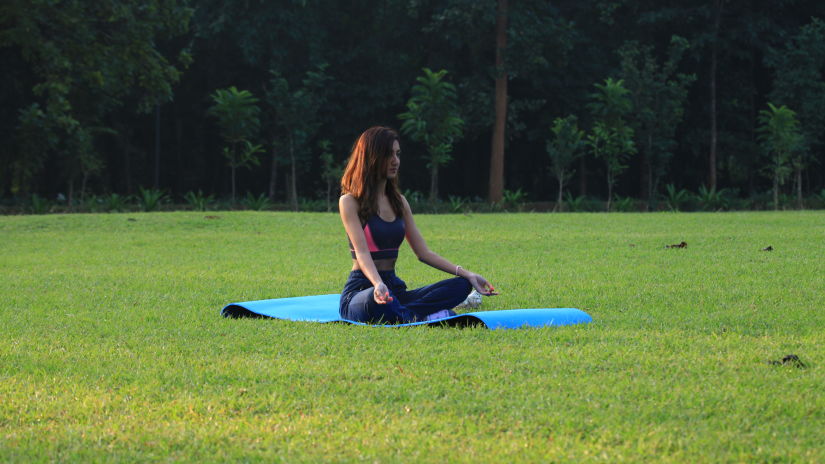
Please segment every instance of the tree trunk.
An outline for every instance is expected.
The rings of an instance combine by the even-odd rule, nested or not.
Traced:
[[[271,164],[269,186],[268,192],[270,201],[275,201],[275,194],[277,185],[277,149],[275,144],[275,140],[273,140],[271,153],[272,155],[271,160]]]
[[[237,156],[236,147],[237,143],[233,143],[231,149],[230,168],[231,166],[231,201],[234,207],[236,200],[236,181],[235,183],[236,175],[236,154]]]
[[[290,181],[289,200],[293,211],[298,211],[297,187],[296,174],[296,163],[294,151],[294,144],[292,135],[290,135],[289,140],[290,160],[291,170]]]
[[[72,178],[69,179],[68,188],[68,194],[67,203],[69,211],[73,211],[74,191],[74,182]]]
[[[179,172],[183,172],[186,166],[183,157],[183,125],[179,110],[176,106],[175,115],[175,155],[177,168]],[[177,183],[174,179],[171,183],[172,188],[175,188],[176,184],[181,186],[183,178],[177,178]]]
[[[231,190],[232,202],[233,206],[235,205],[236,193],[236,169],[235,164],[231,165]]]
[[[131,160],[131,154],[129,140],[127,139],[123,146],[124,165],[126,190],[126,195],[131,195],[133,191],[132,181]]]
[[[710,191],[715,191],[717,187],[717,143],[718,139],[717,124],[717,62],[718,40],[722,10],[724,0],[714,0],[715,12],[713,30],[713,39],[711,47],[710,84],[710,124],[711,136],[709,152],[709,165],[708,186]]]
[[[81,206],[82,206],[85,200],[85,194],[88,177],[88,171],[84,171],[82,177],[81,183],[80,200]]]
[[[561,174],[557,178],[559,186],[557,200],[556,204],[553,211],[557,211],[561,212],[563,207],[563,196],[564,174],[564,170],[561,170]]]
[[[778,210],[779,208],[778,191],[779,185],[779,181],[778,174],[775,170],[773,178],[773,196],[774,210]]]
[[[639,191],[640,201],[649,202],[650,198],[650,181],[651,163],[648,154],[648,150],[640,150],[641,159],[640,162]]]
[[[504,53],[507,42],[507,0],[498,0],[498,6],[496,22],[496,56],[495,60],[496,69],[495,92],[495,120],[492,137],[488,198],[489,202],[500,202],[503,196],[504,180],[504,156],[507,102],[507,75],[504,62]]]
[[[649,202],[650,198],[652,162],[651,153],[652,149],[651,144],[652,135],[648,134],[645,145],[641,151],[641,166],[639,192],[642,200]]]
[[[797,202],[797,209],[803,209],[802,184],[802,169],[798,165],[795,169],[795,182]]]
[[[654,159],[653,152],[652,133],[649,133],[647,142],[648,146],[647,165],[647,179],[648,183],[647,188],[647,201],[648,199],[647,209],[649,210],[656,207],[657,201],[657,180],[654,174]],[[658,173],[662,171],[657,169]]]
[[[653,168],[652,164],[648,164],[647,170],[648,186],[647,202],[645,207],[647,211],[655,210],[657,201],[656,189]]]
[[[331,212],[331,197],[332,183],[333,183],[332,179],[327,179],[327,190],[326,194],[327,212]]]
[[[155,157],[154,176],[154,180],[153,184],[155,189],[159,188],[160,157],[161,144],[160,141],[160,105],[156,103],[155,114]]]
[[[291,184],[290,179],[290,173],[288,169],[283,175],[284,175],[284,197],[287,201],[288,203],[290,200],[290,188]]]
[[[579,157],[579,166],[578,170],[579,174],[579,195],[584,197],[587,193],[587,166],[585,156]]]
[[[436,202],[438,197],[438,167],[436,163],[431,163],[431,179],[430,188],[429,201],[432,203]]]
[[[655,173],[651,175],[653,180],[652,181],[652,188],[653,196],[651,204],[649,209],[654,211],[658,210],[658,202],[659,198],[657,193],[658,191],[658,186],[660,182],[661,178],[661,174],[655,174]]]
[[[606,211],[610,213],[611,207],[612,196],[613,182],[613,177],[608,167],[607,179],[608,193],[606,207]]]
[[[121,123],[116,120],[114,127],[117,133],[114,138],[123,159],[123,182],[119,183],[116,179],[112,181],[112,186],[116,185],[119,187],[125,185],[126,194],[132,194],[132,182],[131,159],[131,154],[136,151],[130,142],[131,132],[127,125]]]

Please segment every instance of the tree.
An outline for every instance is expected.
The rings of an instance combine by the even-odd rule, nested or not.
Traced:
[[[592,132],[587,139],[587,143],[591,147],[594,157],[602,159],[606,162],[606,171],[608,194],[606,209],[610,212],[613,190],[617,178],[627,167],[625,163],[629,156],[637,152],[633,140],[634,132],[632,128],[627,125],[624,118],[632,109],[632,105],[628,95],[629,91],[623,86],[623,81],[607,78],[604,84],[595,84],[597,91],[590,96],[593,100],[589,106],[595,123]]]
[[[446,69],[434,72],[427,68],[423,68],[424,75],[417,77],[417,84],[413,86],[411,98],[407,101],[407,111],[398,115],[403,122],[400,131],[411,136],[413,140],[424,144],[427,149],[427,166],[430,170],[430,201],[436,201],[438,192],[438,168],[453,159],[451,155],[453,144],[462,134],[463,121],[458,114],[455,85],[443,80],[447,73]]]
[[[825,21],[814,18],[812,22],[802,27],[797,35],[787,42],[783,48],[770,48],[765,60],[767,65],[775,70],[775,77],[770,97],[773,101],[795,108],[799,117],[800,129],[803,139],[800,146],[791,159],[791,164],[794,171],[794,188],[799,208],[802,203],[802,172],[811,163],[813,150],[821,150],[825,128],[825,114],[822,110],[825,105],[825,81],[822,77],[825,70]]]
[[[17,149],[11,157],[1,161],[13,164],[14,190],[26,191],[37,173],[53,163],[62,172],[58,179],[67,183],[71,205],[76,180],[81,179],[81,195],[89,178],[104,169],[104,158],[95,146],[100,134],[113,134],[107,127],[109,115],[128,101],[139,113],[147,113],[158,104],[172,100],[172,88],[191,59],[187,51],[179,47],[176,59],[171,59],[160,50],[163,41],[185,34],[192,11],[182,0],[122,0],[114,2],[55,2],[47,0],[8,0],[0,8],[0,49],[11,48],[19,64],[26,69],[12,75],[28,77],[14,85],[23,92],[18,111]],[[41,138],[25,136],[36,125]],[[0,194],[8,187],[0,183]]]
[[[794,111],[783,105],[778,107],[768,102],[768,110],[760,110],[759,119],[761,125],[758,130],[765,151],[769,158],[769,165],[767,170],[773,181],[773,201],[775,210],[779,208],[778,194],[779,186],[783,184],[791,171],[790,162],[804,141]]]
[[[4,63],[0,92],[0,197],[68,194],[76,200],[86,193],[130,192],[139,185],[151,185],[155,166],[152,154],[160,146],[160,185],[174,194],[200,189],[229,197],[223,141],[213,118],[202,118],[213,101],[203,97],[230,86],[249,90],[263,102],[274,69],[288,82],[288,95],[304,87],[307,72],[326,62],[328,79],[316,92],[325,102],[315,115],[312,134],[290,138],[286,125],[303,123],[260,104],[262,137],[267,150],[265,168],[235,174],[281,197],[316,194],[322,199],[326,188],[317,140],[329,139],[334,147],[347,147],[363,128],[392,121],[402,112],[420,68],[449,69],[447,79],[455,85],[463,125],[461,139],[454,144],[450,166],[463,172],[450,183],[451,194],[488,197],[492,137],[496,119],[496,80],[499,84],[499,115],[505,114],[501,146],[507,151],[503,174],[494,176],[506,186],[514,182],[531,196],[556,198],[558,187],[534,167],[549,164],[545,143],[556,116],[577,115],[579,127],[591,134],[595,124],[586,109],[594,82],[622,78],[636,110],[625,118],[640,154],[629,158],[612,194],[648,196],[666,182],[692,189],[711,181],[709,164],[716,166],[717,185],[753,194],[772,185],[758,170],[764,162],[757,136],[758,116],[767,101],[794,109],[809,149],[796,155],[786,187],[799,195],[825,187],[825,171],[815,163],[825,162],[825,146],[811,137],[825,132],[812,125],[822,115],[814,83],[822,80],[816,66],[818,41],[811,17],[825,18],[825,1],[768,2],[615,0],[575,2],[507,1],[506,16],[498,14],[499,0],[389,0],[382,2],[227,2],[215,0],[115,0],[104,2],[9,0],[0,3],[0,62]],[[641,133],[642,99],[670,94],[637,86],[616,50],[628,40],[637,45],[632,65],[641,82],[650,83],[648,70],[661,77],[670,55],[668,43],[675,33],[691,43],[669,81],[681,73],[698,75],[684,102],[683,122],[660,144]],[[604,161],[593,159],[589,150],[574,163],[576,173],[563,188],[603,195]],[[430,169],[405,172],[406,187],[429,190]],[[185,56],[195,57],[184,73]],[[164,94],[164,81],[176,95]],[[163,137],[153,139],[157,123]],[[709,163],[712,144],[717,160]]]
[[[571,166],[582,154],[581,150],[584,145],[584,132],[578,129],[576,116],[570,115],[564,118],[556,118],[551,130],[554,137],[546,142],[546,150],[551,159],[550,171],[555,175],[559,187],[555,210],[561,210],[563,203],[563,190],[566,183],[575,173]]]
[[[328,212],[332,210],[332,205],[331,198],[334,184],[340,180],[343,174],[343,168],[340,164],[336,163],[332,151],[332,146],[329,140],[324,139],[318,142],[318,147],[321,151],[322,172],[322,176],[326,183],[326,203]]]
[[[695,76],[677,73],[677,67],[684,52],[688,47],[688,41],[678,36],[672,36],[667,60],[661,66],[654,57],[652,46],[643,46],[634,41],[627,42],[619,51],[621,62],[621,76],[628,90],[631,103],[634,110],[628,116],[629,123],[634,130],[636,144],[642,154],[641,196],[650,202],[650,206],[655,206],[659,181],[664,174],[676,144],[675,131],[683,116],[688,86],[695,80]]]
[[[505,135],[508,91],[507,86],[508,75],[506,70],[504,56],[507,45],[508,0],[498,0],[496,23],[495,82],[495,120],[491,145],[490,174],[488,198],[490,202],[495,203],[502,201],[504,184],[504,165]]]
[[[721,26],[721,21],[723,10],[726,0],[713,0],[713,17],[710,64],[710,77],[709,81],[710,89],[710,127],[711,135],[709,153],[708,157],[709,167],[708,185],[710,191],[716,191],[717,183],[717,150],[718,140],[717,87],[718,53],[719,34]]]
[[[288,81],[277,72],[270,71],[271,77],[266,93],[265,101],[273,113],[274,128],[281,141],[280,145],[285,146],[288,153],[290,170],[288,192],[289,201],[294,211],[298,209],[297,179],[298,175],[298,163],[311,154],[310,141],[316,134],[321,125],[321,109],[326,100],[325,86],[329,78],[325,72],[327,64],[322,64],[304,74],[301,87],[291,90]]]
[[[235,203],[236,187],[236,170],[240,167],[248,168],[259,163],[257,156],[262,150],[261,145],[252,145],[251,140],[257,135],[260,124],[259,116],[260,110],[257,105],[258,100],[248,90],[239,90],[233,86],[226,89],[217,89],[210,97],[214,103],[209,109],[207,114],[215,118],[220,128],[221,135],[229,146],[223,148],[223,153],[226,158],[231,169],[231,182],[232,202]]]

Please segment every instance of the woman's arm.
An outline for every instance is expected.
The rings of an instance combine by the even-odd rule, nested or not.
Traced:
[[[406,199],[402,195],[402,199],[404,206],[404,218],[406,230],[406,238],[417,258],[422,262],[430,266],[445,272],[467,279],[478,292],[487,295],[496,295],[495,290],[491,284],[480,275],[465,269],[458,265],[456,265],[429,249],[424,239],[416,225],[409,204]]]
[[[339,202],[339,211],[347,234],[354,248],[357,261],[361,270],[374,286],[374,298],[377,303],[382,304],[392,301],[387,288],[379,274],[369,251],[364,232],[358,214],[359,205],[355,198],[348,194],[340,197]]]

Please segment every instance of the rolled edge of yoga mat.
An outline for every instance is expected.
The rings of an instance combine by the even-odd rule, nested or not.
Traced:
[[[235,318],[242,317],[267,317],[297,321],[324,322],[334,322],[342,320],[338,313],[340,294],[327,294],[323,295],[302,296],[252,301],[236,303],[231,303],[222,309],[221,314],[225,317]]]
[[[560,326],[592,322],[592,318],[586,312],[573,308],[547,308],[482,311],[466,313],[435,320],[400,324],[372,324],[342,319],[338,313],[339,294],[329,294],[232,303],[224,307],[220,313],[225,317],[234,318],[245,317],[262,318],[266,317],[286,320],[323,323],[332,322],[343,322],[351,324],[378,327],[399,327],[423,325],[444,325],[456,327],[464,327],[482,325],[490,329],[515,329],[528,327]]]

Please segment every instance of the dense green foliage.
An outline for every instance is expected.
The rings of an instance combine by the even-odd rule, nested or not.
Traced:
[[[552,137],[546,144],[546,149],[551,161],[550,169],[557,179],[558,185],[558,196],[556,202],[557,209],[562,203],[564,187],[575,172],[571,165],[581,155],[584,144],[584,132],[579,129],[576,116],[572,115],[563,118],[556,118],[551,129]]]
[[[802,151],[803,137],[799,130],[795,112],[784,106],[777,107],[769,103],[769,109],[761,111],[759,117],[760,124],[759,135],[764,144],[765,150],[770,160],[768,167],[773,179],[773,187],[774,209],[778,209],[778,194],[779,186],[783,184],[791,170],[790,164],[792,159],[798,159],[798,153]]]
[[[628,167],[625,163],[630,156],[636,154],[637,150],[633,139],[634,131],[625,121],[633,107],[628,95],[629,91],[624,87],[622,80],[614,80],[608,77],[603,84],[595,84],[597,91],[591,94],[592,101],[589,105],[594,123],[592,132],[587,138],[587,142],[595,159],[604,161],[607,181],[607,210],[610,211],[610,207],[613,197],[612,193],[617,181],[617,177]]]
[[[595,317],[587,326],[513,331],[437,328],[377,329],[339,325],[222,319],[217,313],[226,302],[339,292],[351,263],[339,217],[325,213],[220,213],[218,218],[193,212],[0,217],[3,257],[0,264],[0,462],[354,462],[824,462],[821,425],[825,420],[823,359],[825,355],[825,262],[822,236],[823,212],[690,214],[418,215],[418,224],[433,249],[490,278],[502,295],[484,300],[483,309],[547,306],[580,307]],[[418,262],[405,245],[399,257],[399,273],[415,287],[448,276]],[[768,364],[795,353],[807,367]],[[663,248],[685,240],[688,248]]]
[[[416,77],[417,84],[412,87],[412,95],[406,104],[407,111],[397,116],[402,121],[401,132],[426,147],[427,166],[430,171],[430,201],[435,201],[438,197],[438,169],[452,160],[453,145],[462,133],[463,120],[459,117],[456,99],[456,90],[454,85],[445,80],[446,70],[435,72],[425,67],[423,76]]]
[[[223,153],[226,158],[231,169],[231,195],[234,202],[236,191],[236,168],[258,166],[260,162],[257,156],[262,150],[260,145],[254,145],[251,141],[258,134],[260,123],[258,101],[249,91],[244,90],[240,91],[233,86],[226,89],[218,89],[210,96],[213,102],[212,106],[208,109],[207,114],[215,118],[220,128],[221,135],[228,146],[223,147]]]
[[[249,142],[269,154],[260,168],[237,172],[238,189],[298,207],[302,198],[324,199],[327,188],[321,152],[333,153],[335,166],[342,162],[358,133],[374,123],[399,127],[416,78],[424,68],[446,70],[455,89],[463,134],[437,181],[439,197],[486,197],[494,108],[495,50],[496,0],[436,0],[339,3],[327,1],[116,0],[108,2],[9,0],[0,5],[0,58],[4,62],[0,93],[0,200],[30,200],[33,193],[51,200],[59,194],[78,205],[91,195],[135,194],[140,186],[161,189],[178,200],[187,192],[200,190],[221,198],[234,190],[227,174],[220,125],[206,114],[216,90],[234,87],[259,97],[261,127]],[[587,109],[594,84],[622,80],[632,104],[623,126],[632,130],[637,154],[612,165],[588,152],[579,158],[569,185],[573,196],[611,201],[617,196],[642,198],[653,208],[667,183],[696,193],[702,185],[711,193],[725,189],[734,197],[756,197],[772,190],[773,180],[758,133],[760,110],[784,105],[797,114],[804,144],[791,161],[792,181],[780,186],[780,195],[793,192],[798,202],[825,189],[824,106],[825,98],[825,3],[813,0],[788,0],[777,2],[591,0],[576,2],[525,0],[509,4],[504,70],[508,77],[505,188],[535,201],[557,200],[558,187],[545,149],[554,119],[574,115],[589,136],[610,136]],[[408,136],[404,147],[403,188],[415,191],[431,190],[430,154],[424,143]],[[319,149],[321,139],[330,141],[329,149]]]

